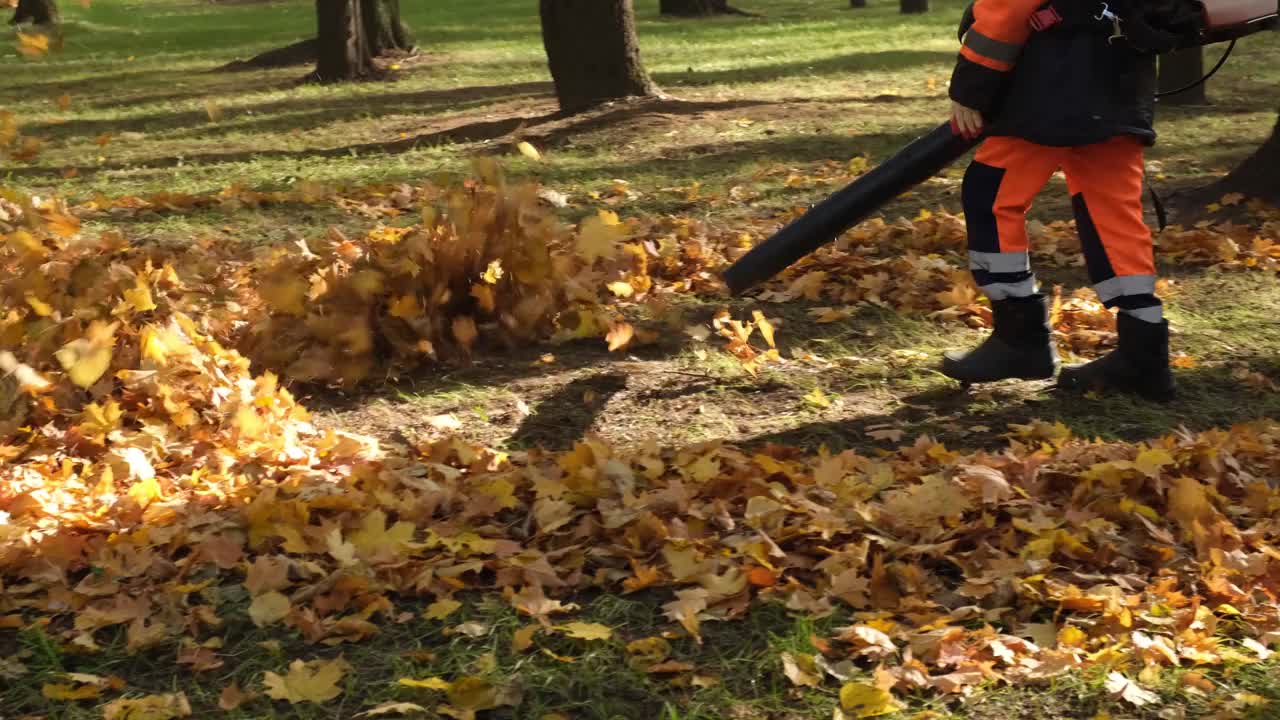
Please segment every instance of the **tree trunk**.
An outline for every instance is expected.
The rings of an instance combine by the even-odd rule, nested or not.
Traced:
[[[917,14],[926,13],[930,11],[929,0],[900,0],[900,9],[902,14]]]
[[[60,23],[60,16],[54,0],[18,0],[14,15],[11,20],[11,24],[31,23],[37,25],[56,25]]]
[[[659,6],[661,15],[691,17],[721,14],[746,14],[728,5],[728,0],[660,0]]]
[[[355,79],[370,75],[375,71],[369,46],[365,34],[358,0],[316,0],[318,52],[315,77],[322,82],[331,82]]]
[[[1251,156],[1221,181],[1220,186],[1226,192],[1240,192],[1249,197],[1261,199],[1280,206],[1280,117],[1269,139]]]
[[[1159,92],[1168,92],[1192,85],[1204,77],[1203,49],[1198,47],[1182,50],[1177,50],[1161,56],[1159,60]],[[1202,83],[1195,88],[1179,93],[1161,98],[1161,103],[1168,105],[1207,105],[1206,84]]]
[[[566,112],[577,112],[605,101],[630,97],[655,96],[659,93],[641,63],[636,33],[632,0],[539,0],[544,44],[561,109]]]
[[[361,15],[365,35],[372,55],[379,56],[391,51],[409,51],[413,49],[413,42],[411,34],[401,19],[399,0],[360,0]]]
[[[850,7],[854,9],[867,8],[867,0],[850,0]]]

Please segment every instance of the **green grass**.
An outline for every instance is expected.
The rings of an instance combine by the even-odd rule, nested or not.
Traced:
[[[0,689],[0,701],[9,713],[39,712],[52,720],[76,720],[101,716],[92,702],[48,702],[39,696],[42,683],[62,681],[63,672],[124,676],[133,694],[185,691],[198,717],[215,716],[236,720],[347,718],[384,702],[413,702],[432,709],[446,700],[441,692],[400,686],[397,679],[480,677],[498,688],[515,689],[520,705],[500,708],[481,716],[508,719],[541,718],[554,713],[581,720],[636,720],[658,718],[689,720],[796,720],[829,716],[841,683],[829,677],[817,688],[795,688],[783,673],[782,654],[815,655],[814,638],[828,638],[852,620],[841,613],[816,619],[788,611],[776,603],[759,604],[741,621],[705,624],[702,645],[689,638],[672,640],[670,658],[692,669],[652,675],[634,667],[627,646],[630,641],[660,636],[668,627],[658,608],[661,598],[640,595],[587,597],[576,620],[605,624],[615,632],[609,640],[583,641],[544,631],[535,636],[533,648],[521,653],[512,648],[513,633],[528,624],[500,600],[474,594],[444,623],[415,617],[405,622],[383,624],[381,633],[363,642],[330,648],[313,646],[294,634],[259,630],[224,604],[224,667],[204,673],[174,676],[170,660],[175,647],[154,647],[131,656],[125,652],[123,634],[104,642],[105,653],[79,656],[59,649],[39,630],[24,632],[20,638],[32,676]],[[1156,689],[1164,701],[1156,710],[1136,711],[1111,698],[1103,686],[1104,670],[1065,676],[1039,688],[986,687],[970,702],[922,695],[906,696],[906,710],[890,718],[900,720],[928,710],[953,720],[1005,720],[1036,717],[1046,720],[1075,720],[1108,711],[1120,718],[1153,718],[1180,708],[1191,718],[1241,692],[1253,692],[1273,702],[1280,702],[1276,665],[1244,665],[1203,671],[1220,689],[1203,699],[1181,692],[1178,680],[1185,670],[1166,671]],[[220,691],[233,682],[246,691],[261,691],[264,672],[286,673],[290,661],[339,658],[352,665],[340,685],[344,694],[327,704],[291,704],[260,697],[229,713],[215,710]],[[445,631],[463,622],[478,624],[483,634],[476,638]],[[1265,720],[1266,707],[1239,717]],[[866,665],[852,679],[870,681]]]
[[[66,4],[66,50],[40,61],[5,60],[0,103],[19,114],[31,134],[48,139],[48,147],[34,165],[10,168],[15,182],[81,196],[90,192],[211,191],[236,181],[252,187],[283,187],[300,178],[352,184],[418,178],[435,169],[462,169],[469,152],[506,149],[455,138],[493,134],[484,123],[525,121],[532,135],[555,109],[539,38],[535,4],[520,0],[404,5],[426,55],[404,63],[394,80],[325,87],[296,84],[306,67],[233,73],[215,71],[227,62],[307,36],[314,24],[309,2],[213,4],[184,0],[135,0],[120,3]],[[710,193],[722,193],[773,163],[798,167],[865,154],[877,159],[935,122],[946,113],[945,87],[956,48],[953,27],[963,3],[943,0],[929,16],[904,19],[887,3],[857,13],[828,0],[795,0],[761,3],[764,19],[728,18],[696,22],[659,19],[654,0],[638,4],[643,58],[664,90],[687,102],[662,113],[619,112],[612,122],[557,125],[544,142],[552,148],[547,166],[513,161],[515,171],[533,173],[558,186],[600,187],[616,176],[653,189],[702,182]],[[1199,177],[1223,168],[1262,138],[1276,107],[1268,92],[1280,81],[1280,69],[1264,60],[1279,44],[1271,35],[1249,39],[1212,86],[1214,109],[1167,112],[1162,128],[1165,140],[1155,157],[1166,160],[1166,176]],[[65,92],[73,97],[70,113],[59,112],[53,101]],[[663,209],[652,193],[637,203],[637,209]],[[222,109],[220,122],[208,121],[207,102]],[[60,174],[67,167],[81,168],[81,177],[65,181]],[[104,132],[115,136],[104,148],[92,142]]]
[[[765,18],[659,19],[656,0],[637,0],[642,57],[673,102],[608,109],[585,120],[557,118],[532,0],[402,3],[425,54],[403,61],[391,80],[329,86],[299,85],[305,67],[230,73],[216,68],[307,36],[313,27],[313,4],[301,1],[218,3],[191,0],[64,1],[66,48],[42,60],[0,59],[0,107],[16,112],[26,133],[47,140],[33,163],[0,166],[0,183],[84,200],[96,193],[215,192],[233,184],[272,190],[309,180],[348,185],[421,180],[439,171],[461,172],[475,153],[507,154],[509,171],[569,193],[575,215],[599,206],[587,194],[626,179],[637,196],[616,207],[623,215],[681,214],[730,230],[766,231],[777,210],[814,201],[832,185],[787,186],[786,177],[830,175],[824,164],[864,155],[876,161],[943,118],[961,0],[938,0],[929,15],[903,18],[891,2],[854,12],[839,0],[739,0]],[[1180,291],[1168,299],[1176,347],[1200,364],[1179,374],[1184,397],[1169,407],[1118,398],[1072,399],[1023,382],[963,393],[931,369],[940,351],[978,342],[980,333],[874,309],[830,325],[813,324],[801,303],[769,307],[785,355],[798,348],[832,361],[830,366],[791,365],[752,376],[710,346],[672,337],[655,347],[610,356],[596,345],[526,348],[464,368],[432,371],[366,395],[308,398],[324,422],[375,434],[412,436],[431,415],[456,413],[474,438],[511,448],[570,444],[588,430],[622,443],[653,436],[670,445],[715,439],[865,449],[888,446],[867,433],[885,426],[938,436],[955,448],[996,447],[1009,424],[1037,417],[1063,421],[1081,436],[1140,440],[1186,427],[1200,429],[1280,413],[1280,396],[1236,378],[1239,368],[1280,382],[1280,290],[1273,276],[1166,267]],[[405,700],[433,707],[437,696],[396,686],[395,678],[484,674],[498,684],[524,687],[524,702],[495,716],[533,720],[554,712],[573,718],[794,720],[830,716],[837,684],[799,692],[782,675],[781,652],[814,652],[809,640],[848,618],[812,619],[766,603],[734,623],[708,623],[705,644],[675,640],[673,657],[697,668],[681,684],[635,672],[627,665],[626,642],[668,630],[655,597],[583,597],[584,617],[617,629],[614,640],[591,644],[543,635],[539,646],[577,660],[572,665],[539,652],[511,653],[509,635],[525,622],[499,601],[476,596],[451,622],[471,618],[493,629],[483,639],[444,635],[444,624],[413,618],[361,643],[329,649],[253,627],[233,591],[220,602],[238,610],[225,632],[227,666],[203,676],[173,675],[173,646],[128,655],[122,637],[98,637],[106,652],[80,655],[37,632],[0,631],[0,657],[18,656],[34,673],[0,686],[0,718],[30,714],[73,720],[101,716],[93,703],[49,703],[39,687],[66,671],[123,675],[134,692],[187,691],[199,717],[213,716],[217,695],[229,681],[258,690],[263,671],[283,672],[291,659],[343,656],[354,666],[341,701],[319,707],[257,701],[225,718],[347,718],[382,701]],[[1162,111],[1159,185],[1202,185],[1258,144],[1275,121],[1280,35],[1251,37],[1210,87],[1213,107]],[[216,232],[267,245],[328,228],[366,229],[373,221],[326,207],[284,206],[257,211],[220,209],[92,222],[90,228],[119,227],[137,242],[184,242]],[[1116,707],[1096,675],[1071,676],[1044,688],[990,689],[968,705],[913,697],[910,710],[978,720],[1086,718],[1108,708],[1119,717],[1156,717]],[[1223,695],[1249,690],[1280,702],[1277,665],[1215,670]],[[912,215],[922,206],[958,209],[958,172],[954,171],[887,211]],[[1177,693],[1173,674],[1161,692],[1194,718],[1206,705]],[[515,156],[510,145],[524,136],[546,152],[546,164]],[[690,322],[708,319],[718,304],[689,299]],[[835,401],[825,410],[802,399],[816,387]],[[1080,270],[1050,274],[1070,288],[1085,284]],[[1061,202],[1045,202],[1039,217],[1065,218]],[[759,193],[750,202],[730,199],[735,186]],[[528,419],[512,409],[519,398],[534,412]],[[63,93],[72,97],[67,113],[55,105]],[[739,302],[735,318],[756,306]]]

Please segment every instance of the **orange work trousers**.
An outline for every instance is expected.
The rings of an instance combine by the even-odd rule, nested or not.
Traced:
[[[1037,291],[1030,265],[1026,215],[1034,199],[1059,169],[1065,173],[1091,282],[1103,302],[1154,322],[1162,315],[1159,300],[1155,298],[1155,267],[1152,235],[1143,218],[1144,147],[1138,139],[1122,135],[1102,143],[1073,147],[1044,146],[1014,137],[992,137],[982,144],[965,176],[962,195],[968,229],[971,269],[978,284],[993,300],[1031,295]]]

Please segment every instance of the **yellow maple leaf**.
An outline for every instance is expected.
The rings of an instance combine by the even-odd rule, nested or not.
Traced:
[[[104,406],[92,402],[84,408],[81,414],[79,428],[80,432],[100,443],[104,440],[106,435],[121,427],[124,411],[116,400],[110,399]]]
[[[611,638],[613,633],[612,629],[602,624],[581,622],[572,622],[565,625],[554,627],[568,637],[586,640],[607,640]]]
[[[443,620],[462,607],[462,603],[450,598],[443,598],[429,605],[423,615],[426,619],[435,620]]]
[[[304,702],[323,703],[338,697],[343,691],[338,684],[351,666],[344,660],[339,658],[334,660],[319,660],[309,661],[295,660],[290,664],[288,673],[282,676],[272,672],[266,672],[263,679],[266,695],[277,700],[284,700],[292,704]]]
[[[124,300],[136,312],[146,312],[158,308],[154,302],[150,287],[143,278],[137,278],[136,283],[134,288],[125,290],[123,293]]]
[[[41,33],[26,33],[19,31],[17,34],[17,50],[20,55],[27,58],[34,58],[46,55],[50,49],[50,40],[48,35]]]
[[[542,157],[539,151],[533,145],[526,141],[520,141],[516,146],[519,152],[528,159],[536,161],[540,161]]]
[[[402,686],[444,691],[449,689],[451,683],[438,677],[432,677],[423,679],[403,678],[398,679],[397,683]]]
[[[78,685],[54,683],[45,683],[41,689],[41,693],[44,698],[52,700],[74,700],[93,699],[101,696],[102,688],[93,684],[82,684]]]
[[[898,710],[900,706],[888,691],[872,685],[864,683],[850,682],[842,687],[839,694],[840,706],[845,713],[851,714],[853,718],[864,718],[875,717],[890,714]]]
[[[577,241],[578,252],[588,263],[593,263],[598,259],[611,257],[617,252],[618,246],[628,238],[628,233],[616,214],[602,209],[597,215],[586,218],[581,224]]]
[[[1158,477],[1163,467],[1174,464],[1175,460],[1168,451],[1160,448],[1148,448],[1140,452],[1134,462],[1134,467],[1147,476],[1153,478]]]
[[[350,542],[364,555],[374,555],[379,553],[390,554],[398,553],[403,547],[411,542],[415,529],[412,523],[405,521],[400,521],[388,528],[386,524],[387,519],[384,511],[378,509],[363,515],[360,528],[350,534]]]
[[[67,344],[54,354],[72,381],[80,387],[87,388],[93,385],[106,373],[112,361],[117,323],[108,324],[95,320],[87,329],[84,337]]]

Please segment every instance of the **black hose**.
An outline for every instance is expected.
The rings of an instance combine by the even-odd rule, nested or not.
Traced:
[[[1233,39],[1216,65],[1203,77],[1193,83],[1179,89],[1157,93],[1156,97],[1161,98],[1180,94],[1194,89],[1204,84],[1221,70],[1230,57],[1237,43],[1237,39]]]

